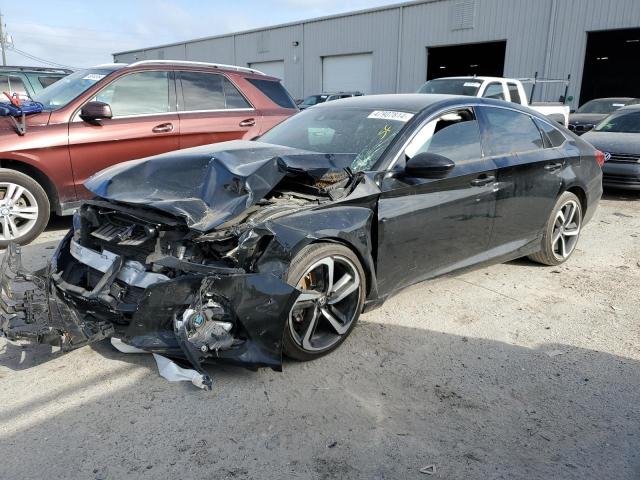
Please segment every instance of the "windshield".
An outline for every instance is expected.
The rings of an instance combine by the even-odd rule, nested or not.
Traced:
[[[92,86],[107,75],[114,71],[111,69],[86,69],[74,73],[65,77],[34,95],[33,100],[42,103],[45,111],[53,111],[65,106],[72,100],[83,93]]]
[[[362,171],[372,169],[384,151],[409,120],[413,117],[413,113],[383,110],[350,108],[323,108],[305,110],[275,127],[257,141],[322,153],[339,153],[357,155],[350,168],[355,171]]]
[[[325,102],[328,97],[328,95],[315,95],[305,98],[305,99],[302,103],[302,105],[309,106],[315,105],[319,103]]]
[[[630,133],[640,133],[640,110],[631,110],[633,111],[617,112],[609,116],[594,128],[595,131],[607,132]]]
[[[577,113],[598,114],[608,114],[613,112],[629,104],[634,103],[629,101],[613,100],[593,100],[588,102],[582,106],[577,110]]]
[[[481,81],[471,78],[462,78],[458,79],[437,79],[428,81],[419,89],[417,93],[443,94],[447,94],[471,96],[476,96],[481,85]]]

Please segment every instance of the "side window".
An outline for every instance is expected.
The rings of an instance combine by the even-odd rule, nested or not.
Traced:
[[[494,82],[489,84],[486,88],[484,93],[482,96],[486,98],[490,98],[504,100],[505,98],[503,87],[501,83]]]
[[[451,159],[458,165],[482,158],[482,152],[478,122],[472,109],[466,108],[448,112],[429,122],[419,131],[405,151],[406,156],[410,158],[419,153],[427,152],[441,155]]]
[[[229,109],[252,108],[252,107],[235,86],[231,81],[226,78],[223,78],[226,108]]]
[[[543,133],[545,137],[548,148],[552,148],[561,146],[566,140],[566,138],[562,132],[550,124],[545,122],[538,119],[534,119],[537,125]]]
[[[2,102],[7,102],[9,101],[1,92],[6,92],[11,94],[16,93],[22,98],[28,98],[29,96],[26,88],[21,78],[17,76],[11,75],[0,75],[0,95],[3,97],[0,100]]]
[[[182,71],[180,75],[184,99],[184,105],[179,108],[185,111],[216,110],[246,108],[252,108],[238,90],[227,78],[222,75],[213,73],[191,72],[186,72]]]
[[[211,110],[225,109],[225,100],[222,80],[222,76],[218,74],[214,74],[194,72],[186,72],[182,71],[180,74],[184,100],[184,105],[180,106],[180,110],[188,111]]]
[[[543,140],[540,132],[533,120],[529,115],[512,110],[501,108],[483,107],[482,111],[486,120],[486,133],[485,137],[486,143],[485,148],[490,155],[499,155],[529,151],[540,149],[544,147]]]
[[[165,113],[171,111],[169,100],[169,73],[149,71],[130,74],[117,79],[96,95],[95,100],[107,103],[111,106],[114,117]]]
[[[519,104],[522,104],[522,102],[520,94],[517,85],[513,83],[507,83],[508,88],[511,99],[511,102]]]

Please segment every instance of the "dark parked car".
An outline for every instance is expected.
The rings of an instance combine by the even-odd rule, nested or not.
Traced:
[[[581,137],[605,153],[606,162],[603,167],[603,184],[607,187],[635,190],[640,190],[640,105],[633,105],[622,108],[609,116],[589,132]]]
[[[297,360],[310,360],[334,350],[351,332],[361,312],[380,305],[388,296],[409,285],[448,273],[527,256],[542,264],[557,265],[567,260],[574,250],[583,226],[593,215],[602,192],[601,155],[590,145],[535,111],[495,100],[441,95],[383,95],[348,99],[322,104],[292,117],[255,141],[237,141],[185,150],[116,165],[92,177],[85,185],[97,198],[84,204],[74,218],[74,226],[55,253],[47,276],[29,276],[21,271],[14,247],[3,267],[4,333],[9,339],[29,337],[68,349],[111,336],[141,349],[189,359],[196,369],[208,360],[225,360],[251,367],[266,366],[281,369],[282,353]],[[30,280],[39,286],[24,298],[10,295],[9,278]]]
[[[0,119],[0,198],[7,198],[6,208],[0,210],[0,246],[6,246],[11,240],[25,245],[38,236],[46,226],[51,211],[61,214],[71,214],[82,200],[91,196],[82,183],[95,172],[120,162],[189,147],[234,139],[252,139],[299,110],[279,80],[249,68],[194,62],[153,60],[130,64],[111,64],[78,71],[66,77],[34,96],[35,101],[42,103],[44,111],[27,117],[27,130],[24,136],[16,134],[15,126],[6,118]]]
[[[569,129],[578,135],[581,135],[593,128],[611,113],[621,108],[626,106],[640,103],[640,99],[625,97],[619,97],[617,98],[604,98],[592,100],[581,106],[575,113],[571,113],[569,119]]]
[[[314,95],[310,95],[303,100],[298,103],[298,107],[302,110],[318,104],[326,102],[331,101],[363,95],[364,94],[358,91],[354,91],[352,92],[346,92],[326,93]]]
[[[0,102],[8,102],[9,100],[1,93],[6,92],[12,95],[16,94],[21,98],[31,98],[47,87],[53,84],[62,78],[72,73],[71,70],[55,68],[20,66],[0,66]]]

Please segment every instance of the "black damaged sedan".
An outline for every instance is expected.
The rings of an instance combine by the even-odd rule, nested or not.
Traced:
[[[602,192],[601,154],[583,140],[532,110],[489,99],[434,95],[390,95],[353,98],[319,105],[289,119],[255,141],[236,141],[184,150],[116,165],[95,175],[85,184],[97,197],[83,205],[74,218],[74,227],[60,244],[47,270],[25,273],[20,264],[19,246],[11,246],[2,263],[3,334],[9,339],[49,343],[69,350],[110,336],[144,350],[187,360],[198,370],[208,360],[224,360],[253,368],[264,366],[281,369],[283,353],[296,360],[310,360],[332,351],[346,339],[361,314],[408,285],[452,272],[526,256],[545,265],[559,265],[572,255],[584,224],[593,216]]]

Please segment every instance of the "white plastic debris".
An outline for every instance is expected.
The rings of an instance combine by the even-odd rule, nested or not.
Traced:
[[[111,343],[116,349],[122,353],[128,353],[126,354],[135,353],[149,353],[149,352],[133,346],[127,344],[118,338],[111,337]]]
[[[186,369],[179,367],[176,363],[169,359],[160,355],[154,353],[153,355],[157,363],[159,374],[164,378],[171,382],[182,381],[189,381],[198,388],[205,389],[210,388],[206,381],[205,377],[203,375],[192,369]]]
[[[158,371],[160,375],[167,380],[172,382],[183,381],[189,381],[198,388],[207,389],[211,388],[211,379],[202,375],[195,370],[182,368],[170,359],[154,353],[153,355],[158,367]],[[151,353],[141,349],[127,344],[117,338],[111,337],[111,344],[119,351],[126,354],[141,353]]]

